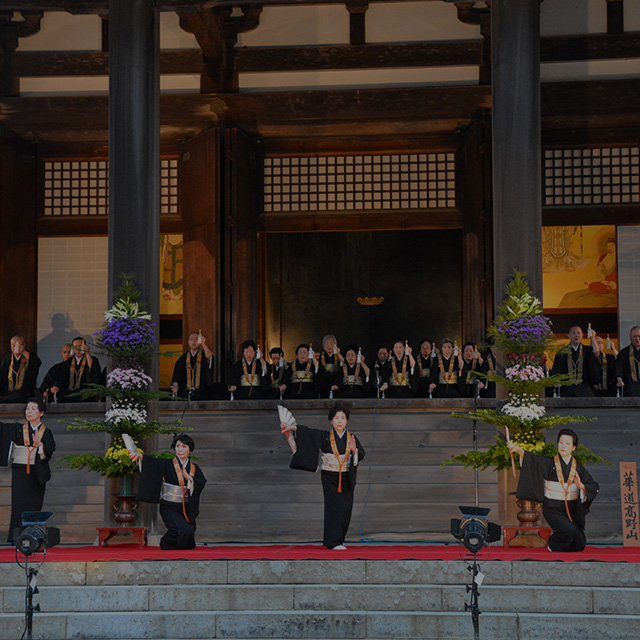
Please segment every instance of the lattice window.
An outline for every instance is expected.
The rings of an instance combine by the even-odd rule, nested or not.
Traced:
[[[264,213],[280,213],[381,210],[434,209],[455,208],[455,154],[444,152],[427,154],[279,157],[266,157],[264,167]]]
[[[640,147],[602,147],[596,148],[545,149],[544,200],[546,205],[566,205],[570,206],[585,205],[631,204],[640,202]]]
[[[46,161],[44,168],[44,199],[43,216],[48,217],[74,218],[83,217],[99,217],[108,215],[108,162],[104,160],[82,160],[78,161]],[[161,159],[160,196],[161,205],[160,209],[163,216],[177,216],[179,212],[178,207],[178,160],[174,158]]]

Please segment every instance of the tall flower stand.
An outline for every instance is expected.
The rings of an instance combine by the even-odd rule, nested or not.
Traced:
[[[115,496],[116,502],[112,505],[115,511],[114,518],[118,525],[111,527],[98,527],[98,546],[110,546],[108,542],[118,537],[117,545],[137,545],[140,549],[147,545],[148,528],[131,526],[136,518],[137,502],[133,494],[133,476],[122,476],[120,480],[119,492]]]

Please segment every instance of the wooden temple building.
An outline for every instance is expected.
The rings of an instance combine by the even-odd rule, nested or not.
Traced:
[[[49,366],[56,361],[61,344],[78,333],[89,336],[98,329],[122,273],[134,273],[147,307],[159,321],[161,350],[179,353],[189,332],[201,329],[216,355],[216,379],[223,383],[242,339],[255,338],[264,349],[282,345],[289,360],[296,344],[331,333],[371,354],[380,341],[450,337],[482,343],[511,270],[525,270],[536,293],[543,296],[544,253],[563,265],[563,274],[575,271],[584,257],[565,243],[588,237],[587,227],[610,227],[618,246],[618,291],[615,302],[599,308],[551,305],[558,334],[587,321],[625,346],[629,328],[640,320],[640,143],[640,15],[632,0],[367,1],[241,0],[0,0],[0,345],[4,356],[11,336],[19,332]],[[381,444],[391,450],[410,441],[410,455],[397,451],[392,467],[378,470],[381,489],[374,496],[375,531],[400,535],[439,530],[460,504],[470,499],[470,477],[438,466],[450,453],[470,446],[462,427],[446,439],[451,406],[420,401],[377,406],[364,400],[357,408],[369,431],[372,415],[386,434]],[[218,434],[204,448],[213,455],[209,474],[220,486],[236,477],[233,496],[203,523],[203,534],[230,539],[277,536],[284,520],[303,538],[314,533],[319,517],[311,505],[297,512],[285,505],[270,523],[258,504],[267,491],[284,505],[292,495],[276,486],[285,480],[286,450],[279,436],[260,432],[276,405],[237,406],[215,401],[194,413],[198,434]],[[81,486],[64,470],[67,506],[58,508],[69,539],[86,540],[102,513],[103,486],[95,477]],[[634,399],[617,406],[612,399],[583,406],[637,443],[639,432],[633,426]],[[423,521],[424,482],[438,485],[440,473],[453,485],[426,525]],[[626,447],[592,427],[593,449],[602,444],[613,463],[624,458]],[[619,496],[608,502],[597,535],[615,539]],[[70,436],[59,426],[61,442],[76,450],[93,447],[87,434]],[[298,409],[321,427],[325,403],[311,401]],[[499,502],[495,475],[486,473],[484,499],[494,507]],[[251,503],[245,488],[263,478],[268,488]],[[99,415],[101,406],[76,406],[73,411]],[[420,471],[423,448],[430,449],[429,471]],[[242,459],[237,451],[253,445],[262,451]],[[253,509],[237,510],[233,499],[250,501]],[[220,532],[220,512],[234,524]],[[55,406],[52,421],[72,414]],[[392,469],[408,462],[414,475]],[[605,471],[616,492],[616,470]],[[267,471],[276,456],[281,471]],[[257,513],[264,529],[250,527]],[[372,307],[365,298],[385,299]],[[2,407],[3,417],[18,409]]]

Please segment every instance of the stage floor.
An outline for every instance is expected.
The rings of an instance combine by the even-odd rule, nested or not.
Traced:
[[[457,545],[404,545],[358,544],[351,545],[344,551],[329,550],[319,545],[245,545],[199,546],[195,550],[181,551],[163,551],[158,547],[148,546],[142,549],[127,545],[105,547],[91,546],[60,546],[47,551],[46,562],[125,562],[165,560],[169,561],[180,560],[207,561],[224,560],[323,560],[327,559],[396,561],[409,560],[434,561],[450,561],[474,558],[464,547]],[[551,552],[546,549],[511,548],[507,549],[497,545],[484,548],[477,556],[478,561],[538,561],[640,563],[640,547],[600,547],[588,546],[584,551],[577,553],[563,553]],[[0,550],[0,563],[13,563],[16,559],[15,548],[6,546]]]

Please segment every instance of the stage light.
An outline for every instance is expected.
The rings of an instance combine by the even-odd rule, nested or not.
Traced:
[[[45,526],[46,521],[53,515],[53,512],[37,512],[25,511],[22,515],[22,530],[16,529],[14,533],[15,538],[14,545],[21,554],[27,557],[57,545],[60,541],[60,532],[58,528]]]
[[[463,518],[455,519],[451,519],[451,534],[457,539],[471,552],[475,554],[481,550],[486,544],[500,540],[501,535],[501,526],[487,522],[487,516],[490,510],[489,508],[474,507],[466,506],[459,506]]]

